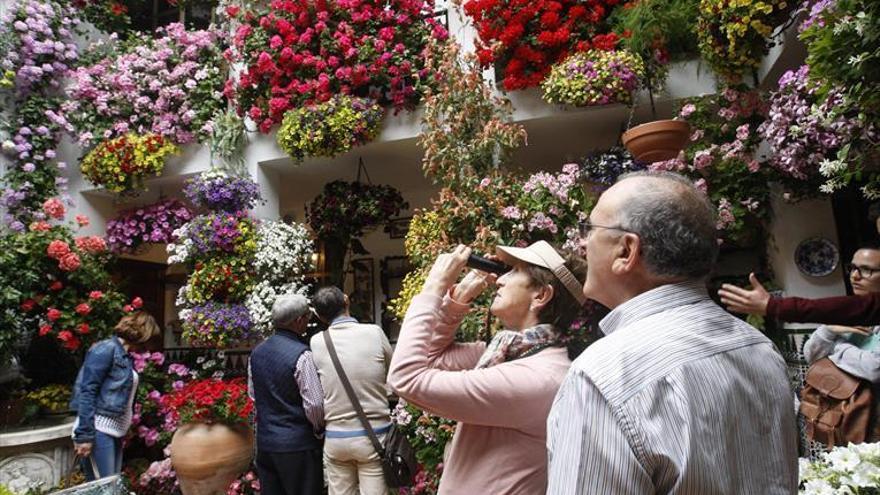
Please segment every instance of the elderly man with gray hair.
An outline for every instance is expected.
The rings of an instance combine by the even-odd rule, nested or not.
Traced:
[[[605,336],[582,353],[573,363],[557,395],[548,420],[549,494],[793,494],[797,492],[797,439],[791,389],[784,360],[767,338],[754,328],[724,311],[709,298],[705,285],[718,254],[715,212],[705,196],[683,177],[672,173],[642,173],[627,174],[603,194],[580,230],[589,268],[583,294],[613,309],[599,324]]]
[[[319,495],[323,491],[322,440],[324,425],[323,391],[310,348],[303,341],[310,316],[309,303],[304,296],[296,294],[279,297],[273,305],[272,314],[275,333],[255,348],[251,354],[248,370],[250,390],[257,412],[257,448],[256,465],[263,495]]]

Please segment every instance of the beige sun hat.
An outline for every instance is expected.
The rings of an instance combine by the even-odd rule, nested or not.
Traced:
[[[523,248],[510,246],[496,246],[496,254],[506,263],[511,264],[516,261],[521,261],[550,270],[563,284],[577,301],[582,305],[587,301],[583,293],[583,285],[565,265],[565,260],[548,242],[541,240]]]

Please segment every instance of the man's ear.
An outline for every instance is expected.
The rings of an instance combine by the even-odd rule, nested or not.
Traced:
[[[612,271],[619,274],[631,272],[635,269],[641,258],[641,241],[637,234],[625,233],[620,239],[615,249],[615,257],[612,263]]]

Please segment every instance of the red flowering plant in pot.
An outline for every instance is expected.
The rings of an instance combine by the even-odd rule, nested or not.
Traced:
[[[225,95],[237,100],[239,112],[250,116],[264,134],[280,122],[288,110],[326,101],[338,94],[369,98],[383,105],[391,104],[397,109],[414,106],[421,98],[423,91],[436,77],[425,68],[433,40],[442,40],[448,37],[447,31],[432,18],[434,0],[323,0],[273,0],[264,14],[229,6],[227,13],[238,23],[231,48],[226,54],[229,59],[244,64],[244,69],[236,80],[227,81]]]
[[[113,257],[107,252],[105,239],[97,236],[75,236],[73,229],[65,224],[51,224],[43,219],[32,223],[26,232],[8,233],[0,237],[0,320],[4,332],[0,332],[0,365],[12,354],[23,349],[33,336],[55,339],[63,349],[74,353],[83,352],[94,342],[106,336],[123,314],[124,297],[115,288],[107,268]],[[59,199],[51,198],[43,204],[43,217],[59,220],[65,217],[65,207]],[[82,226],[88,223],[87,217],[77,216],[77,222]]]
[[[484,66],[496,64],[500,71],[502,87],[507,90],[523,89],[539,85],[550,71],[552,65],[562,60],[575,51],[586,51],[592,48],[607,50],[612,49],[618,41],[618,36],[610,31],[606,21],[614,6],[618,4],[620,0],[467,0],[464,4],[464,12],[472,18],[478,34],[477,45],[477,55]]]
[[[243,379],[235,379],[227,381],[215,379],[194,380],[163,398],[162,402],[171,420],[180,424],[171,442],[171,462],[176,472],[184,495],[206,495],[224,492],[231,482],[249,467],[253,454],[253,434],[247,422],[253,410],[253,404],[247,393],[247,385]]]

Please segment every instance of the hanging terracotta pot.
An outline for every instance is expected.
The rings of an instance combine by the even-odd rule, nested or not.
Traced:
[[[175,433],[171,443],[171,461],[180,482],[180,486],[184,495],[225,495],[228,487],[234,479],[248,468],[252,460],[254,449],[254,435],[247,426],[232,427],[221,424],[192,423],[181,426]]]
[[[629,150],[636,160],[648,164],[675,158],[687,144],[690,136],[690,127],[687,122],[675,120],[659,120],[636,126],[626,131],[622,137],[623,144]]]

